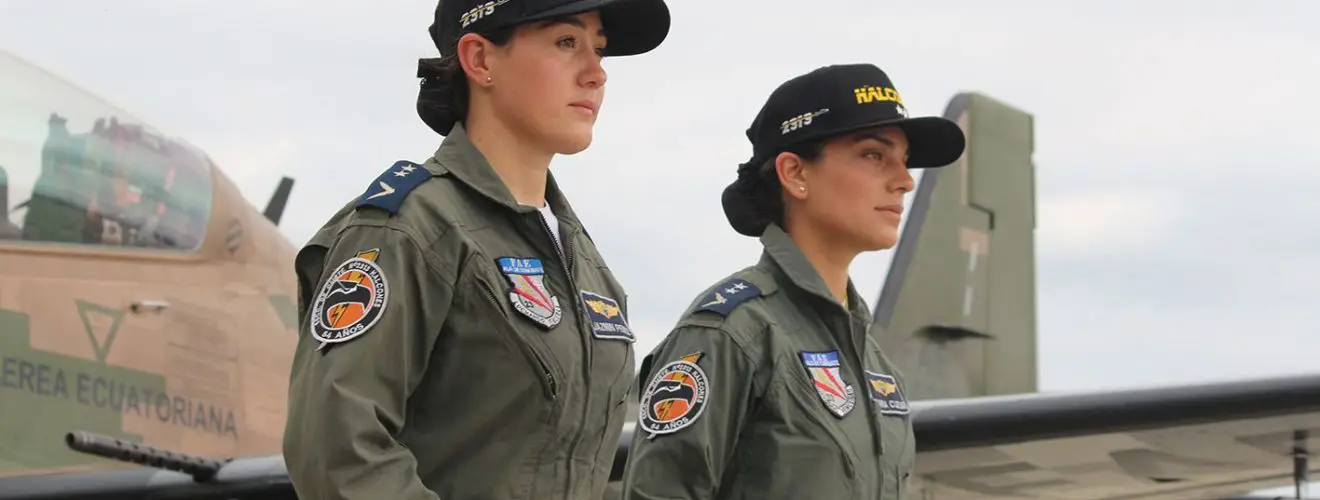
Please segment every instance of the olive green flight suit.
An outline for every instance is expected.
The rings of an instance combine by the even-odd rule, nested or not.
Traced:
[[[640,409],[624,477],[624,500],[720,499],[902,499],[915,456],[914,437],[902,379],[868,334],[870,312],[849,282],[849,311],[832,298],[827,286],[786,233],[772,224],[760,238],[765,248],[760,263],[732,275],[696,300],[666,339],[643,362],[638,384],[642,388]]]
[[[459,124],[423,166],[401,160],[375,180],[357,203],[345,206],[300,250],[296,261],[301,325],[292,370],[284,448],[287,467],[299,497],[305,500],[338,499],[361,500],[574,499],[599,498],[606,485],[624,420],[634,369],[633,335],[626,321],[626,295],[551,177],[547,189],[548,204],[561,222],[562,253],[535,207],[519,206]]]

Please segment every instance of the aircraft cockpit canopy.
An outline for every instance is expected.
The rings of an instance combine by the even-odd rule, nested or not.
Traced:
[[[200,151],[176,139],[166,137],[117,108],[9,54],[0,52],[0,119],[0,244],[12,244],[14,240],[37,244],[68,244],[194,251],[202,244],[212,205],[211,161]]]

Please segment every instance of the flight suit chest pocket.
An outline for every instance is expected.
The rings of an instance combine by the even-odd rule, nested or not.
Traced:
[[[626,296],[607,268],[593,263],[590,275],[579,277],[578,297],[585,314],[584,328],[591,341],[593,374],[603,381],[609,381],[611,403],[619,404],[624,402],[631,386],[635,336],[627,317]]]
[[[884,491],[902,499],[908,478],[912,470],[915,451],[915,441],[910,418],[911,410],[900,378],[892,374],[887,363],[874,363],[874,369],[865,369],[864,376],[867,386],[867,400],[875,407],[876,430],[881,436],[882,447],[880,460],[883,473]]]
[[[541,336],[547,334],[516,309],[523,296],[536,291],[535,281],[528,280],[532,285],[518,287],[488,272],[479,269],[471,272],[470,285],[461,289],[469,290],[475,294],[468,303],[473,304],[467,334],[476,338],[475,345],[486,345],[497,341],[513,359],[521,359],[538,382],[546,399],[556,400],[559,394],[563,371],[549,346]],[[481,350],[475,350],[470,354],[475,362],[486,362],[502,358],[498,356],[483,357]]]
[[[798,431],[811,433],[802,437],[819,445],[829,443],[835,457],[821,455],[813,458],[818,462],[837,458],[843,465],[845,477],[840,479],[848,482],[859,480],[857,469],[859,461],[858,450],[866,433],[865,417],[856,414],[857,397],[855,384],[848,383],[848,373],[841,365],[837,351],[803,351],[794,353],[792,361],[781,361],[778,376],[785,384],[801,412],[797,417],[807,419],[817,425],[797,425]]]

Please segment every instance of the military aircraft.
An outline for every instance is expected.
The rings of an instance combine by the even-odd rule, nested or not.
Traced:
[[[295,283],[291,266],[295,248],[275,229],[294,184],[283,178],[263,213],[257,211],[206,154],[178,138],[168,137],[120,109],[5,51],[0,56],[0,201],[0,476],[92,469],[120,464],[60,446],[68,430],[81,429],[131,442],[142,442],[204,456],[279,453],[285,412],[288,369],[296,336]]]
[[[17,193],[32,200],[72,181],[40,183],[45,176],[70,175],[69,165],[97,165],[104,174],[78,181],[98,186],[57,200],[80,200],[61,227],[83,237],[25,237],[0,247],[0,341],[5,362],[0,453],[10,477],[0,479],[0,500],[170,498],[174,499],[296,499],[278,450],[287,364],[295,332],[289,246],[274,229],[289,189],[283,184],[265,215],[245,204],[232,184],[201,152],[189,148],[174,191],[159,188],[161,155],[132,142],[140,151],[131,165],[87,158],[88,151],[104,151],[95,119],[123,112],[11,57],[0,60],[7,81],[0,82],[0,159],[21,174]],[[1114,499],[1222,498],[1266,487],[1304,485],[1320,417],[1320,374],[1195,385],[1054,394],[1036,392],[1034,125],[1032,116],[976,92],[955,95],[944,115],[959,122],[969,136],[968,151],[954,166],[923,172],[878,302],[872,331],[909,379],[918,456],[906,497],[926,500],[999,498]],[[618,449],[609,499],[615,498],[634,424],[627,423]],[[138,387],[141,411],[111,404],[112,387]],[[127,212],[104,209],[112,194],[142,192]],[[16,214],[7,217],[23,235],[43,218]],[[67,142],[67,123],[84,130],[78,143]],[[101,221],[101,234],[86,229],[84,219]],[[120,227],[105,230],[107,217]]]

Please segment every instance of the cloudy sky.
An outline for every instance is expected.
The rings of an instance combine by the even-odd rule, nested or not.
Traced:
[[[643,57],[607,60],[609,91],[591,150],[555,161],[553,168],[630,294],[633,322],[649,350],[700,288],[758,257],[759,244],[728,229],[717,196],[749,149],[742,132],[771,89],[788,78],[827,63],[872,62],[890,72],[914,114],[939,114],[956,91],[978,90],[1036,114],[1040,228],[1038,232],[1041,389],[1064,390],[1270,375],[1313,370],[1320,341],[1320,252],[1320,201],[1306,201],[1320,184],[1319,125],[1320,35],[1313,35],[1320,2],[1240,1],[953,2],[767,1],[672,2],[675,22],[665,46]],[[441,140],[415,117],[415,60],[435,53],[425,32],[434,2],[413,0],[380,3],[355,0],[228,2],[220,9],[195,2],[124,0],[97,3],[0,0],[0,47],[64,77],[207,151],[257,204],[263,204],[281,173],[298,179],[282,230],[296,245],[304,242],[330,213],[396,159],[424,160]],[[860,288],[874,302],[891,254],[882,252],[860,257],[852,271]]]

